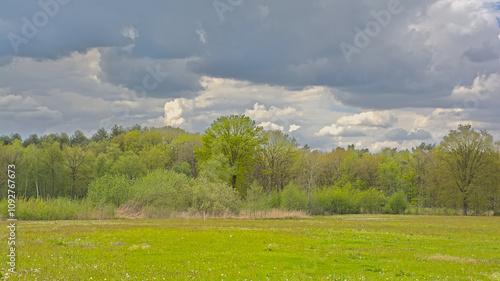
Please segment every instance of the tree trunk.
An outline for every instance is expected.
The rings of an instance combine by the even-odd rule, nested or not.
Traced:
[[[462,214],[463,216],[467,216],[468,206],[468,205],[465,199],[464,198],[462,209]]]
[[[37,176],[36,177],[36,190],[37,196],[36,194],[36,199],[39,199],[39,190]]]
[[[234,190],[236,187],[236,183],[237,177],[238,176],[234,175],[232,177],[232,186]]]
[[[26,174],[26,182],[25,187],[24,198],[27,198],[28,182],[28,180],[29,168]]]

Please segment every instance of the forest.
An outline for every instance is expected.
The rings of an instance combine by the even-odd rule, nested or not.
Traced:
[[[200,213],[214,215],[226,213],[237,214],[243,210],[255,213],[273,210],[300,211],[310,215],[373,213],[433,213],[471,215],[500,214],[500,160],[499,145],[487,131],[474,130],[471,125],[460,125],[448,133],[439,144],[422,144],[409,150],[386,148],[376,153],[352,146],[323,151],[300,145],[294,138],[280,131],[265,131],[246,115],[232,115],[218,118],[201,134],[194,134],[174,127],[152,128],[137,126],[126,128],[116,125],[109,131],[102,128],[90,137],[78,130],[70,137],[66,132],[40,136],[33,134],[23,140],[20,134],[0,136],[0,162],[2,166],[15,165],[17,198],[22,199],[21,206],[30,207],[63,204],[84,204],[90,208],[107,208],[112,211],[118,208],[131,208],[135,210],[147,210],[149,214],[163,216],[178,212]],[[8,186],[7,172],[0,174],[0,195],[5,204]],[[25,209],[25,218],[41,218]]]

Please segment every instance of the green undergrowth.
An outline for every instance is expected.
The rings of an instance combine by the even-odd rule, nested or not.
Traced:
[[[16,202],[15,214],[17,219],[24,220],[75,220],[98,219],[110,219],[114,217],[114,210],[113,206],[105,205],[97,207],[86,199],[80,200],[72,200],[65,198],[57,198],[53,199],[18,199]],[[0,214],[0,218],[5,219],[8,215],[8,201],[5,199],[0,200],[0,210],[4,210]]]

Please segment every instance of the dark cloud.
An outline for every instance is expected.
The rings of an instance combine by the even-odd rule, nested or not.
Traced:
[[[142,96],[170,98],[183,97],[192,97],[203,88],[200,84],[200,76],[187,70],[186,65],[190,59],[158,59],[130,57],[123,54],[127,51],[111,49],[111,50],[102,50],[100,64],[101,72],[98,77],[104,81],[116,85],[120,85],[135,91]]]
[[[132,91],[146,99],[150,98],[163,103],[179,97],[193,99],[205,90],[200,80],[205,76],[244,81],[250,85],[263,85],[297,91],[314,86],[324,86],[344,106],[356,112],[391,110],[407,107],[418,108],[454,108],[458,102],[452,93],[457,86],[471,86],[479,75],[491,76],[499,73],[500,44],[497,21],[490,8],[481,1],[426,0],[418,1],[400,0],[400,12],[390,14],[385,23],[376,17],[387,14],[389,0],[355,1],[243,0],[241,4],[225,11],[222,19],[213,6],[213,1],[153,0],[142,2],[129,0],[83,1],[44,0],[40,2],[4,1],[0,13],[0,88],[2,96],[19,95],[25,99],[30,96],[49,112],[62,112],[55,122],[63,122],[69,127],[87,113],[74,114],[58,106],[66,106],[54,99],[53,92],[73,93],[110,103],[130,99]],[[189,114],[212,116],[225,112],[240,113],[259,100],[249,88],[238,89],[238,97],[249,96],[248,100],[233,102],[230,94],[223,97],[228,102],[220,102],[206,108],[194,108]],[[481,124],[497,122],[499,115],[492,105],[497,105],[498,95],[493,91],[488,99],[479,99],[479,108],[488,108],[487,112],[471,112],[467,119],[481,119]],[[364,46],[355,43],[367,26],[376,26],[378,20],[380,27]],[[391,136],[398,140],[424,137],[424,133],[394,131]],[[303,120],[318,127],[306,132],[311,135],[330,123],[304,116]],[[135,109],[130,106],[130,115],[141,119],[154,118],[138,105]],[[96,120],[114,114],[108,105],[100,109],[109,111],[101,115],[88,109]],[[346,57],[340,44],[348,44],[356,48],[356,52]],[[151,71],[167,73],[160,80]],[[398,126],[396,117],[385,129]],[[43,13],[47,14],[46,23],[38,24]],[[81,69],[90,59],[96,64]],[[463,104],[468,98],[462,94],[458,101]],[[49,11],[38,3],[50,3]],[[87,55],[89,51],[99,53],[91,58]],[[204,123],[193,119],[192,124]],[[363,137],[360,133],[348,135]],[[277,102],[268,105],[282,106]]]
[[[499,50],[498,45],[496,49],[489,41],[485,41],[480,47],[472,47],[464,52],[463,54],[466,58],[472,62],[481,63],[492,61],[498,61],[499,57]]]
[[[432,11],[440,12],[434,1],[400,1],[398,13],[390,15],[390,19],[370,37],[367,46],[360,47],[355,40],[358,33],[377,21],[376,15],[388,10],[388,4],[395,1],[380,0],[367,2],[355,1],[243,1],[241,5],[224,12],[224,20],[220,19],[211,1],[151,1],[147,2],[125,1],[70,1],[66,5],[58,4],[58,10],[28,43],[19,45],[19,56],[55,59],[68,55],[74,51],[83,52],[93,47],[115,47],[114,54],[107,53],[101,61],[104,81],[134,89],[144,77],[144,66],[150,63],[158,63],[171,70],[170,79],[150,93],[155,96],[172,96],[191,93],[201,89],[196,80],[202,75],[229,78],[299,89],[312,85],[322,85],[343,90],[338,97],[344,104],[367,108],[396,108],[404,106],[434,106],[456,86],[456,80],[472,82],[478,72],[491,73],[498,71],[497,63],[499,42],[491,30],[464,36],[450,33],[450,42],[456,50],[448,50],[446,45],[439,46],[429,31],[444,25],[468,28],[469,22],[454,18],[481,11],[468,11],[472,6],[463,5],[463,11],[448,9],[444,0],[442,19],[436,19]],[[8,2],[0,13],[0,17],[17,34],[22,35],[23,16],[33,23],[37,12],[44,11],[37,3]],[[14,55],[7,39],[8,30],[2,28],[2,55]],[[349,63],[340,47],[342,42],[358,48],[359,52],[352,55]],[[138,35],[134,38],[123,36],[123,30],[133,28]],[[182,65],[171,63],[172,59],[187,59],[196,57]],[[481,47],[474,46],[475,39],[484,43]],[[127,52],[118,50],[132,45]],[[455,53],[456,57],[444,58]],[[481,67],[474,65],[478,62],[482,62]],[[46,0],[51,3],[59,3],[54,0]]]
[[[397,128],[397,129],[390,130],[386,135],[386,139],[394,141],[396,141],[399,143],[403,143],[404,141],[421,140],[427,140],[432,139],[432,138],[431,134],[427,131],[422,129],[414,130],[410,132],[406,130],[401,128]]]

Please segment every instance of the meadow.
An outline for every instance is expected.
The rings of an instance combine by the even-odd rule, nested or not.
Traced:
[[[54,221],[19,221],[17,232],[17,275],[5,276],[6,265],[2,262],[2,271],[5,279],[14,280],[500,280],[500,217],[417,216],[379,215],[345,215],[335,216],[310,217],[295,219],[165,219]],[[8,247],[0,247],[2,259],[6,259]]]

